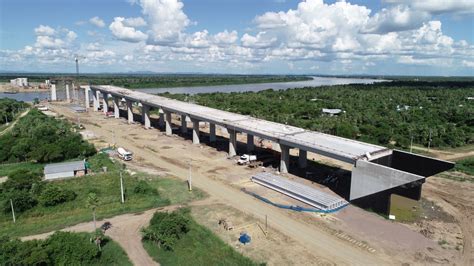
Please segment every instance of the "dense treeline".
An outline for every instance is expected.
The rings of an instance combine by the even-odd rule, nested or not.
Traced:
[[[14,119],[15,115],[16,115],[29,106],[28,105],[28,104],[11,99],[7,98],[1,98],[0,101],[0,125],[3,124],[10,122]]]
[[[124,251],[115,243],[106,237],[101,241],[100,248],[94,243],[90,241],[92,235],[84,233],[58,232],[43,240],[38,240],[22,241],[5,237],[0,237],[0,265],[131,265]]]
[[[34,161],[42,163],[47,162],[56,162],[81,157],[89,156],[94,154],[95,150],[93,146],[81,138],[80,134],[73,132],[72,127],[68,122],[48,117],[35,109],[30,111],[27,115],[19,119],[17,123],[12,130],[0,137],[0,162],[13,162]]]
[[[79,82],[85,84],[94,84],[98,85],[107,84],[131,88],[159,88],[170,87],[193,86],[207,86],[216,85],[239,84],[257,83],[278,82],[285,82],[306,80],[311,79],[307,76],[293,75],[230,75],[208,74],[90,74],[78,76]],[[52,77],[76,77],[73,75],[67,74],[45,75],[37,74],[39,75],[26,75],[30,81],[41,82]],[[6,82],[19,76],[16,75],[0,75],[0,81]],[[26,76],[22,74],[21,77]]]
[[[314,88],[291,89],[283,91],[268,90],[259,92],[231,93],[217,93],[193,95],[179,95],[163,94],[165,96],[193,102],[220,109],[243,114],[335,135],[388,146],[408,147],[413,137],[413,143],[428,146],[431,131],[431,147],[456,147],[468,144],[474,143],[474,100],[467,99],[474,96],[474,82],[422,82],[398,81],[380,83],[369,85],[352,85],[330,86]],[[331,117],[322,113],[322,108],[343,109],[343,113]]]

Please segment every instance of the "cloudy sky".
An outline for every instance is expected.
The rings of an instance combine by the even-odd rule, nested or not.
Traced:
[[[354,0],[350,1],[308,0],[303,1],[289,0],[0,0],[0,71],[75,72],[74,54],[81,55],[81,72],[120,72],[137,71],[227,73],[364,74],[409,75],[465,75],[474,76],[474,0]]]

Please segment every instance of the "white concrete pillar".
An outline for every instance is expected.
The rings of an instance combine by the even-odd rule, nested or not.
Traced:
[[[305,150],[299,149],[299,155],[298,162],[299,168],[303,168],[302,169],[307,167],[307,151]]]
[[[288,173],[289,167],[290,149],[290,147],[282,144],[280,144],[281,153],[280,168],[280,173]]]
[[[103,97],[102,96],[103,100],[103,113],[106,114],[107,114],[108,110],[108,93],[104,92],[102,93]]]
[[[210,142],[215,142],[216,140],[216,125],[214,123],[210,123],[209,127],[210,133]]]
[[[95,111],[99,111],[98,110],[100,106],[99,99],[100,101],[100,96],[101,92],[98,90],[96,90],[95,93],[97,101],[96,102],[96,106],[97,104]]]
[[[237,134],[235,130],[229,129],[228,130],[230,136],[229,139],[229,149],[228,153],[229,157],[232,157],[236,155],[237,153],[237,147],[236,136]]]
[[[56,86],[56,84],[51,84],[51,101],[57,101]]]
[[[158,125],[159,123],[159,128],[163,128],[165,125],[164,112],[160,107],[159,112],[159,118]]]
[[[67,102],[70,102],[70,97],[69,84],[64,85],[66,86],[66,98]]]
[[[181,118],[181,132],[183,133],[187,133],[187,128],[186,115],[183,115],[182,113]]]
[[[120,118],[120,113],[119,104],[120,98],[116,96],[113,97],[114,113],[114,117],[116,118]]]
[[[254,136],[250,134],[247,133],[247,152],[250,153],[254,151]]]
[[[134,122],[133,113],[133,102],[130,100],[126,99],[127,110],[128,118],[128,123],[130,124]]]
[[[198,144],[200,143],[199,134],[199,120],[195,119],[191,119],[191,120],[193,124],[193,144]]]
[[[85,88],[84,86],[84,91],[85,105],[86,109],[89,109],[90,108],[89,95],[89,88],[87,85]]]
[[[93,99],[93,109],[94,111],[98,111],[98,105],[97,90],[91,89],[91,91]]]
[[[147,128],[147,129],[151,127],[150,116],[149,112],[151,107],[144,104],[142,104],[142,118],[145,128]]]
[[[165,112],[165,119],[166,129],[165,131],[168,136],[172,135],[172,125],[171,116],[171,112],[167,111],[163,111]]]

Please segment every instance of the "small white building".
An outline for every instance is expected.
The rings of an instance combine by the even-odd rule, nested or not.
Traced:
[[[27,87],[28,85],[28,79],[26,78],[18,78],[10,80],[10,84],[13,86],[20,87]]]
[[[59,163],[49,164],[44,167],[44,174],[45,180],[51,180],[81,176],[85,175],[87,170],[86,171],[85,160],[80,161],[66,162]]]

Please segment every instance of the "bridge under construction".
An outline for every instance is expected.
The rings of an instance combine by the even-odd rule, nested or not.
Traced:
[[[112,99],[114,116],[120,118],[119,106],[121,102],[125,102],[128,122],[134,123],[133,108],[139,107],[142,115],[141,121],[147,129],[151,127],[150,116],[150,108],[161,108],[160,121],[164,126],[166,135],[173,135],[171,116],[175,114],[181,117],[181,132],[188,132],[187,121],[192,121],[192,136],[194,144],[200,144],[200,135],[199,122],[209,122],[209,139],[211,143],[216,141],[216,125],[223,128],[229,133],[229,141],[228,152],[229,156],[237,156],[237,133],[247,134],[247,152],[252,152],[254,148],[254,137],[271,141],[278,144],[281,152],[279,169],[281,173],[288,173],[290,165],[290,149],[299,149],[298,168],[305,168],[307,164],[307,153],[309,152],[332,158],[343,162],[352,164],[352,169],[348,201],[378,200],[382,210],[389,206],[389,196],[393,193],[419,200],[421,196],[422,185],[426,178],[454,167],[453,163],[384,147],[313,131],[243,115],[136,91],[114,86],[104,85],[84,86],[86,108],[90,108],[91,101],[93,111],[99,111],[102,100],[102,112],[107,113],[113,108],[109,104],[109,99]]]

